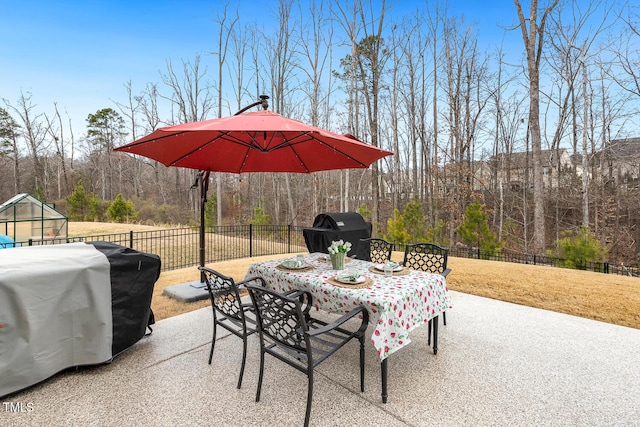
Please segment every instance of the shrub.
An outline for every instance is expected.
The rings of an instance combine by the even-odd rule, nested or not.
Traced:
[[[588,226],[581,226],[577,232],[569,230],[562,233],[562,238],[556,241],[556,246],[555,253],[552,251],[548,251],[548,256],[557,257],[561,265],[567,268],[580,269],[586,269],[588,262],[602,262],[606,256],[606,249],[602,246],[601,242],[594,237]]]
[[[404,222],[404,216],[400,214],[399,209],[394,209],[393,218],[389,218],[387,221],[388,229],[388,233],[384,235],[384,239],[395,244],[399,246],[403,246],[410,242],[411,237],[408,231],[406,230]]]
[[[121,223],[133,221],[138,218],[138,212],[135,211],[134,204],[131,200],[124,200],[122,194],[118,194],[115,200],[111,203],[107,209],[107,214],[114,222]]]
[[[477,247],[488,256],[498,255],[502,248],[502,243],[498,241],[495,233],[490,230],[488,219],[489,215],[484,210],[479,201],[475,201],[466,207],[463,221],[456,230],[463,243]]]
[[[73,192],[65,199],[67,204],[67,215],[70,221],[82,221],[86,215],[88,204],[87,195],[82,180],[79,180],[74,188]]]
[[[362,216],[365,221],[370,221],[371,216],[371,212],[366,205],[366,204],[363,203],[357,210],[357,214],[358,213]]]
[[[409,234],[414,241],[423,241],[426,235],[425,228],[425,221],[421,203],[417,195],[413,200],[406,205],[403,216],[406,229]]]
[[[270,219],[268,214],[264,213],[263,209],[260,207],[254,207],[253,212],[253,218],[249,220],[248,221],[249,224],[256,225],[269,225],[270,223]]]
[[[432,229],[431,227],[427,232],[427,241],[438,245],[443,247],[447,247],[451,244],[447,236],[447,231],[445,221],[439,218]]]

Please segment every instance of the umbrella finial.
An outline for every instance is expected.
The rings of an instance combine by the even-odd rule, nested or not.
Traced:
[[[264,110],[267,110],[269,105],[268,102],[269,96],[265,95],[261,95],[259,96],[261,100],[261,104]]]
[[[260,95],[261,100],[253,103],[249,105],[238,111],[235,115],[238,115],[249,109],[259,105],[261,105],[265,111],[268,107],[268,102],[269,96],[265,95]]]

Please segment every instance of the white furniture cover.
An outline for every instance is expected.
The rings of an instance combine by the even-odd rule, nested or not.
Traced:
[[[0,396],[31,386],[69,367],[104,363],[112,359],[112,298],[110,278],[110,264],[106,256],[93,246],[83,243],[13,248],[0,251]]]

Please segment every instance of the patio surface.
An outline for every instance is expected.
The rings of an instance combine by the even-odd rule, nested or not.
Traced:
[[[448,311],[447,326],[440,326],[438,354],[434,356],[426,344],[426,326],[413,331],[411,344],[389,358],[389,402],[383,405],[380,396],[380,365],[372,346],[367,346],[365,392],[359,393],[357,343],[350,344],[316,369],[311,424],[317,426],[377,425],[386,426],[574,425],[579,426],[639,425],[640,418],[640,330],[633,329],[460,293],[452,292],[454,308]],[[211,335],[211,311],[207,308],[157,322],[152,333],[107,365],[65,372],[25,391],[4,397],[0,409],[0,426],[87,426],[172,426],[209,425],[248,426],[300,426],[304,419],[307,384],[305,375],[272,358],[267,356],[261,402],[254,402],[259,362],[257,336],[251,336],[242,390],[235,389],[242,350],[241,340],[226,334],[217,342],[212,365],[207,364]]]

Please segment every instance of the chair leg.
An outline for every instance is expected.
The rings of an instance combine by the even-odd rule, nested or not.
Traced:
[[[263,380],[264,365],[265,353],[263,348],[261,348],[260,366],[259,373],[259,377],[256,394],[256,402],[259,402],[261,393],[262,380]]]
[[[243,353],[240,372],[237,387],[237,389],[240,389],[241,387],[246,361],[247,347],[247,339],[246,330],[243,336]]]
[[[214,317],[213,326],[213,330],[212,341],[209,359],[208,363],[211,364],[212,362],[212,358],[214,350],[216,339],[216,330],[217,330],[216,326],[217,324],[215,319]]]
[[[442,313],[443,315],[443,323],[446,327],[447,322],[446,324],[446,311]]]
[[[433,355],[437,354],[438,348],[438,316],[437,316],[432,320],[434,320],[433,329]]]
[[[308,372],[308,393],[306,411],[304,425],[306,427],[308,427],[310,419],[312,402],[313,388],[313,368],[311,368]]]
[[[360,337],[359,339],[360,343],[360,378],[361,392],[364,392],[364,383],[365,371],[364,373],[365,367],[365,356],[364,337]]]
[[[431,338],[432,324],[432,320],[431,318],[428,322],[428,346],[432,345],[431,344]]]

